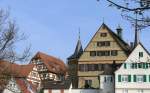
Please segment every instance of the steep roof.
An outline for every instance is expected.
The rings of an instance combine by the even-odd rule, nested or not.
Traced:
[[[76,46],[74,53],[69,57],[68,56],[68,60],[71,59],[79,58],[82,53],[83,53],[83,48],[82,47],[81,40],[79,39]]]
[[[124,50],[126,54],[129,54],[131,51],[130,46],[122,39],[115,33],[104,23],[103,23],[95,34],[92,38],[90,42],[92,41],[92,40],[99,31],[101,28],[106,28],[111,35],[116,41],[119,46]],[[89,43],[84,50],[87,48],[90,43]]]
[[[19,79],[20,78],[26,78],[33,68],[34,66],[34,64],[24,65],[19,65],[15,63],[11,63],[7,61],[1,60],[0,61],[0,75],[1,81],[0,79],[0,84],[4,84],[2,85],[0,85],[0,93],[2,92],[5,87],[9,82],[10,77],[9,79],[9,77],[6,76],[12,76],[11,77]],[[25,93],[31,93],[29,92],[22,92]],[[8,78],[7,80],[6,77],[7,77]]]
[[[38,52],[32,59],[32,60],[36,59],[40,59],[46,66],[49,70],[50,71],[54,73],[61,73],[65,74],[67,70],[67,68],[64,62],[61,60],[57,58],[46,54],[41,52]]]
[[[106,27],[112,36],[117,42],[126,53],[129,54],[130,52],[130,46],[121,38],[115,33],[105,24],[102,25],[105,27]]]
[[[23,65],[19,65],[15,63],[11,63],[7,61],[1,60],[0,63],[0,74],[6,74],[11,75],[15,77],[27,77],[29,73],[30,73],[34,66],[34,64]]]

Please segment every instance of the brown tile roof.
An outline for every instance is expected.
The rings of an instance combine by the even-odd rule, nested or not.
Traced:
[[[127,43],[122,39],[115,33],[104,23],[103,23],[95,34],[92,38],[90,42],[92,41],[92,40],[101,28],[104,28],[108,30],[108,31],[115,40],[119,46],[123,49],[127,56],[128,55],[129,55],[131,51],[131,49],[129,45],[127,44],[129,43]],[[88,44],[84,50],[85,51],[87,47],[88,47],[90,43],[88,43]]]
[[[129,43],[127,43],[115,33],[105,24],[103,22],[102,26],[107,29],[108,29],[108,30],[112,36],[120,46],[125,52],[128,56],[129,55],[131,51],[131,49],[129,45],[127,44]]]
[[[57,58],[46,54],[41,52],[38,52],[32,59],[32,60],[36,59],[40,59],[46,66],[49,70],[50,71],[54,73],[60,73],[65,74],[67,70],[67,68],[64,62],[61,60]]]
[[[9,75],[10,76],[13,76],[15,79],[17,83],[21,89],[22,93],[31,93],[28,89],[27,91],[27,86],[25,84],[25,79],[23,78],[26,78],[33,68],[34,64],[24,65],[19,65],[15,63],[11,63],[7,61],[1,60],[0,63],[0,84],[2,84],[4,85],[0,85],[0,91],[2,91],[8,83],[8,82],[10,79]],[[30,84],[32,87],[33,89],[33,86],[30,82]],[[35,86],[33,90],[35,91],[36,87],[35,89]],[[7,77],[8,79],[5,78]],[[27,80],[26,82],[28,82]]]
[[[34,66],[34,64],[23,65],[19,65],[15,63],[11,63],[7,61],[0,61],[0,74],[4,74],[11,75],[17,77],[27,77],[28,75],[32,70]]]

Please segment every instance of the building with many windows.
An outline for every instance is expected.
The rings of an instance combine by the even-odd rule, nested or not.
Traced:
[[[114,70],[118,67],[125,61],[128,56],[130,52],[130,48],[128,44],[122,39],[122,30],[119,26],[119,28],[117,28],[117,34],[112,31],[107,25],[103,23],[101,26],[92,38],[82,53],[80,52],[78,57],[76,57],[72,58],[76,61],[73,62],[75,68],[74,69],[76,72],[77,70],[77,81],[76,79],[77,88],[99,88],[100,86],[99,79],[99,75],[113,75]],[[68,58],[68,63],[71,63],[72,59]],[[72,65],[68,65],[70,66]],[[68,67],[70,68],[72,67]]]
[[[139,43],[132,52],[127,59],[115,73],[115,93],[150,93],[150,56],[148,52],[143,46],[141,43]]]
[[[52,56],[46,54],[41,52],[38,52],[31,60],[31,64],[34,64],[34,66],[32,70],[30,72],[27,78],[27,80],[31,82],[36,85],[43,87],[47,86],[48,85],[47,82],[51,82],[48,84],[51,84],[63,81],[64,79],[65,81],[65,77],[67,73],[67,68],[64,62],[61,60]]]

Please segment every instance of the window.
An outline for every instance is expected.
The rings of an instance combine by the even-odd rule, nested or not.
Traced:
[[[104,77],[104,82],[106,82],[106,77]]]
[[[101,47],[104,46],[110,46],[110,41],[103,41],[101,42],[97,42],[97,46]]]
[[[121,82],[121,75],[118,75],[118,82]]]
[[[123,89],[123,93],[128,93],[128,90],[127,89]]]
[[[112,50],[111,52],[111,56],[117,56],[118,55],[118,51],[116,50]]]
[[[97,71],[99,70],[98,64],[94,64],[94,70]]]
[[[136,78],[137,78],[137,82],[146,82],[146,75],[137,75]]]
[[[98,68],[100,69],[97,70],[104,70],[104,64],[98,64]]]
[[[139,57],[143,57],[143,52],[139,52]]]
[[[110,56],[110,51],[103,51],[105,52],[105,56]]]
[[[121,80],[123,82],[128,82],[128,75],[122,75]]]
[[[149,76],[149,83],[150,81],[150,74]]]
[[[124,65],[124,69],[128,68],[127,67],[127,63],[122,64]]]
[[[101,38],[102,37],[106,37],[107,35],[107,33],[100,33]]]
[[[85,85],[87,85],[91,86],[92,84],[92,80],[85,80]]]
[[[137,69],[138,66],[137,63],[131,63],[131,68],[133,69]]]
[[[94,56],[92,57],[96,56],[96,51],[91,51],[90,54],[90,56]]]
[[[139,91],[138,89],[138,93],[144,93],[143,90],[144,89],[140,89]]]
[[[94,71],[95,70],[94,65],[95,64],[88,64],[88,71]]]
[[[140,63],[138,63],[138,68],[142,68],[142,64]]]
[[[84,64],[79,64],[79,71],[84,71]]]
[[[110,51],[97,51],[97,56],[110,56]]]
[[[85,71],[83,72],[88,71],[98,71],[99,69],[99,68],[98,64],[79,64],[79,71]]]
[[[142,75],[140,76],[141,75],[137,76],[137,82],[143,82],[143,76]]]
[[[97,51],[97,56],[103,56],[104,55],[102,51]]]
[[[104,82],[110,82],[108,83],[113,82],[113,80],[112,76],[105,76],[104,78]]]

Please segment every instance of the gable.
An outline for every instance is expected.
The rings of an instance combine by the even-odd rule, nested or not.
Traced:
[[[143,46],[141,43],[139,43],[128,57],[124,63],[125,64],[120,65],[122,66],[114,73],[128,73],[128,70],[130,70],[130,72],[137,73],[144,73],[145,71],[145,69],[140,69],[143,68],[149,68],[148,65],[150,62],[150,56],[148,52]],[[138,70],[139,71],[134,71],[134,70]],[[140,67],[138,66],[141,65]]]
[[[90,56],[90,52],[93,51],[108,51],[110,52],[114,50],[119,51],[120,59],[117,60],[125,60],[125,59],[126,58],[128,54],[127,53],[125,53],[129,51],[128,44],[127,44],[122,40],[113,32],[104,24],[102,24],[102,25],[98,30],[90,41],[86,48],[85,49],[79,60],[80,61],[89,61],[98,60],[96,61],[101,60],[105,60],[103,59],[110,60],[116,60],[118,59],[117,58],[113,56],[109,56],[109,59],[106,59],[107,58],[97,56],[95,57],[94,58]],[[102,47],[97,44],[101,43],[100,44],[103,42],[108,44],[108,46],[104,47],[106,46],[102,46]]]
[[[132,62],[130,63],[135,62],[148,62],[146,61],[150,60],[150,57],[148,51],[144,48],[142,44],[138,44],[129,56],[125,62],[129,63]],[[141,57],[139,56],[139,52],[142,52],[143,53],[143,57]]]

